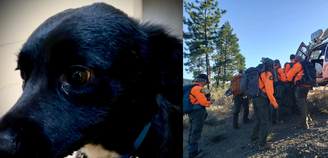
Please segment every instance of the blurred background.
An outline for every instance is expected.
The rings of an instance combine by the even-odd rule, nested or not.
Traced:
[[[19,71],[15,71],[17,56],[22,46],[32,32],[44,21],[51,16],[57,13],[70,8],[77,8],[86,5],[90,5],[96,2],[103,2],[111,5],[123,11],[129,15],[144,22],[149,21],[164,25],[167,29],[171,30],[171,34],[176,36],[181,39],[183,31],[182,22],[182,13],[183,11],[182,0],[105,0],[101,1],[91,0],[56,0],[52,1],[44,0],[1,0],[0,3],[0,117],[3,115],[13,106],[20,96],[22,92],[22,81],[20,77]]]

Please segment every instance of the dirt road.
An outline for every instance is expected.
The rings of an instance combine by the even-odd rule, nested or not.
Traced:
[[[248,142],[254,122],[244,125],[241,120],[239,121],[240,129],[235,131],[232,126],[232,114],[227,116],[223,121],[227,126],[225,135],[223,139],[217,142],[212,142],[202,137],[199,144],[201,149],[206,153],[205,158],[257,158],[268,157],[279,158],[283,157],[294,158],[315,158],[328,157],[328,114],[322,113],[316,115],[312,114],[313,121],[310,125],[310,130],[295,129],[295,127],[300,119],[300,115],[294,116],[287,115],[284,119],[285,123],[281,125],[270,125],[271,135],[269,141],[273,143],[273,148],[268,150],[260,151],[258,149],[258,143],[254,149],[252,149],[248,146]],[[184,158],[188,158],[187,135],[188,133],[186,129],[184,132]],[[252,111],[250,115],[254,121],[255,120]],[[206,127],[202,134],[202,135],[207,132]],[[241,113],[239,119],[242,115]]]

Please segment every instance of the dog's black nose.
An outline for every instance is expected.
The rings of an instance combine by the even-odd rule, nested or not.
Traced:
[[[11,138],[8,134],[6,134],[0,133],[0,157],[3,158],[10,158],[14,157],[14,155],[16,151],[16,147],[15,143],[16,144]]]

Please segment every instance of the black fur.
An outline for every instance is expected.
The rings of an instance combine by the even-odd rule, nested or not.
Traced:
[[[22,48],[18,56],[17,67],[21,72],[22,77],[25,81],[23,94],[16,103],[0,120],[0,157],[26,157],[57,158],[64,157],[79,149],[86,144],[101,144],[106,150],[113,150],[123,155],[133,150],[133,144],[145,125],[154,117],[155,118],[145,139],[136,153],[140,158],[151,157],[182,157],[182,114],[181,110],[182,60],[182,41],[168,34],[162,27],[150,24],[141,24],[121,11],[109,5],[102,3],[95,4],[75,9],[68,9],[49,18],[34,31]],[[80,68],[88,70],[91,74],[90,79],[86,84],[75,86],[71,84],[65,84],[69,71],[73,71],[76,65]]]

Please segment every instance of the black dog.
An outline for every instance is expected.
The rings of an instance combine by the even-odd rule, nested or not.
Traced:
[[[22,48],[18,55],[17,68],[21,72],[21,76],[24,81],[24,92],[17,102],[0,120],[0,158],[24,158],[59,158],[67,156],[80,149],[93,157],[95,149],[103,150],[95,155],[101,157],[108,157],[118,154],[123,157],[137,156],[141,158],[152,157],[182,157],[182,87],[182,41],[168,34],[162,27],[150,24],[141,24],[116,8],[103,3],[94,3],[96,4],[75,9],[68,9],[49,18],[34,31]]]

